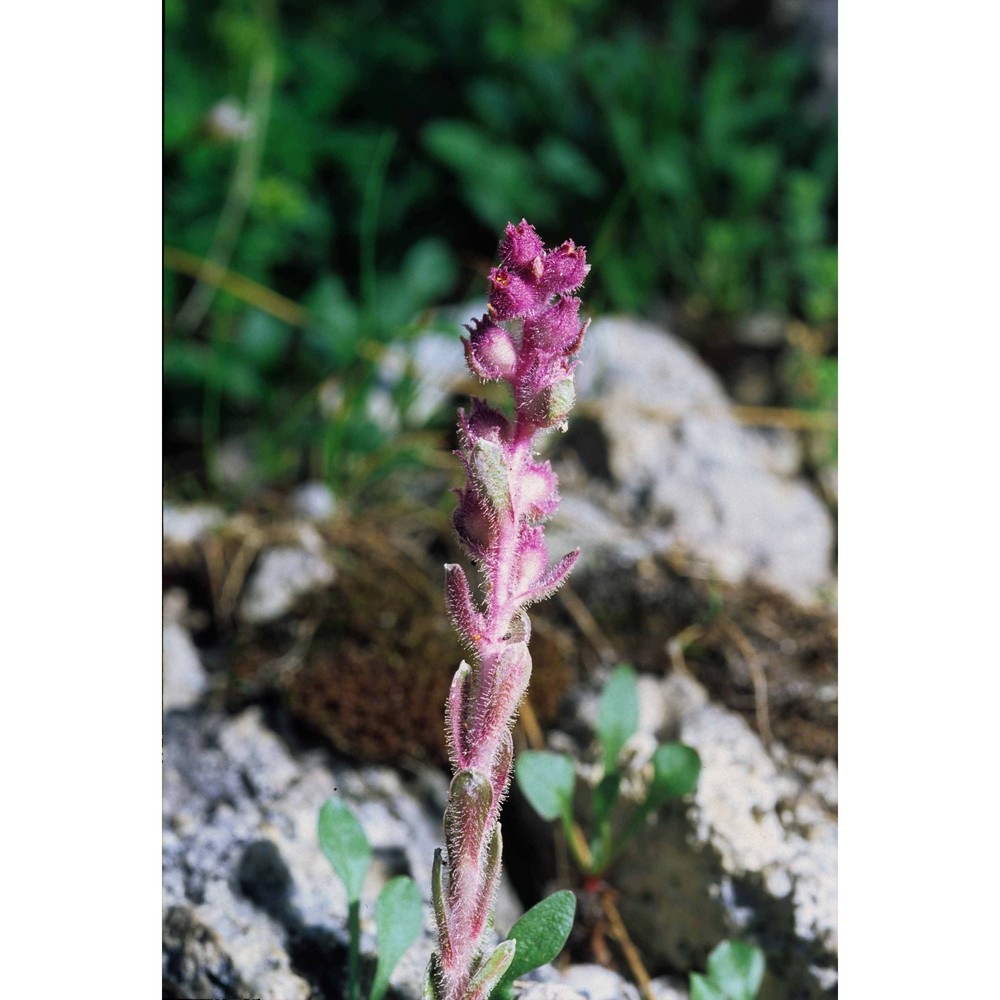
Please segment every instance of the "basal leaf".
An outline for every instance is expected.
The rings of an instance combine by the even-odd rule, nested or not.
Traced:
[[[572,891],[563,890],[548,897],[531,908],[513,925],[507,940],[515,941],[517,946],[513,961],[492,994],[493,1000],[507,1000],[512,994],[512,986],[515,979],[555,959],[562,950],[572,929],[576,906],[576,897]]]
[[[597,733],[604,750],[605,772],[615,769],[618,756],[627,741],[638,729],[639,705],[635,671],[628,664],[621,664],[612,673],[601,696],[597,723]]]
[[[359,900],[364,877],[370,863],[372,853],[371,848],[362,828],[350,809],[342,801],[331,799],[326,802],[320,812],[318,826],[319,839],[322,850],[345,885],[350,902]]]
[[[647,799],[647,804],[652,807],[658,806],[669,798],[678,798],[687,795],[695,788],[701,769],[700,757],[695,749],[680,743],[667,743],[659,746],[654,755],[654,775]]]
[[[524,751],[517,760],[516,775],[518,785],[531,805],[542,818],[550,821],[560,818],[571,820],[573,792],[575,783],[575,772],[572,759],[567,755],[545,751]]]
[[[708,959],[708,971],[711,978],[717,985],[727,1000],[753,1000],[759,990],[765,970],[765,959],[762,950],[744,942],[734,941],[723,941],[713,950]]]
[[[383,1000],[392,972],[402,956],[413,943],[421,930],[423,922],[423,903],[415,882],[407,876],[399,876],[389,881],[381,891],[376,904],[376,918],[378,953],[377,966],[369,1000]]]

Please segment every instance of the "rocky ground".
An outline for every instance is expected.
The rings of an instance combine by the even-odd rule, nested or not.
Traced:
[[[833,517],[814,487],[801,476],[802,444],[792,432],[754,429],[738,421],[719,381],[686,346],[663,330],[629,320],[604,319],[592,326],[579,374],[580,404],[569,434],[551,442],[564,496],[547,536],[554,555],[579,545],[585,552],[568,588],[533,613],[531,714],[539,726],[518,729],[517,738],[573,753],[584,781],[590,772],[597,696],[610,665],[626,659],[640,670],[643,740],[680,739],[700,751],[704,771],[694,796],[643,830],[610,875],[627,933],[653,979],[651,995],[669,1000],[686,997],[687,973],[703,968],[708,951],[725,936],[755,942],[768,956],[763,1000],[805,1000],[836,996],[837,684]],[[339,1000],[346,952],[346,898],[316,843],[316,816],[325,799],[340,794],[354,807],[376,852],[366,899],[394,874],[410,873],[426,898],[446,789],[441,715],[447,686],[461,653],[443,612],[440,565],[459,558],[448,529],[447,474],[433,471],[413,478],[395,509],[346,513],[319,483],[228,516],[215,508],[166,505],[164,512],[164,996],[257,996],[273,1000]],[[639,997],[625,952],[586,892],[579,889],[579,923],[567,967],[542,969],[520,994],[532,999]],[[567,877],[553,832],[514,794],[505,810],[506,875],[496,925],[504,933],[522,910]],[[427,338],[412,347],[426,412],[452,405],[462,359],[454,343]],[[432,943],[431,924],[392,977],[396,998],[414,998]],[[374,940],[371,906],[363,911],[364,954],[370,963]]]

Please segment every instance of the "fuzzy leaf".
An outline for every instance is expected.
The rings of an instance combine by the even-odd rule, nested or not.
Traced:
[[[471,930],[473,936],[478,938],[489,921],[491,916],[501,869],[502,849],[502,836],[499,824],[495,824],[489,845],[487,846],[483,868],[482,888]]]
[[[471,667],[463,660],[452,679],[446,711],[446,719],[450,760],[456,769],[466,767],[469,761],[469,754],[467,725],[469,725],[467,709],[469,700],[469,691]]]
[[[406,876],[398,876],[387,883],[379,895],[376,905],[376,917],[378,957],[375,975],[368,1000],[382,1000],[388,986],[390,976],[402,956],[415,941],[423,925],[423,906],[419,891],[413,879]]]
[[[442,850],[437,847],[434,852],[431,889],[432,903],[438,932],[439,946],[442,955],[450,958],[452,954],[452,948],[450,930],[445,903],[445,897]]]
[[[516,946],[515,941],[503,941],[482,964],[471,981],[465,994],[463,1000],[487,1000],[493,990],[510,965],[514,957]]]
[[[324,804],[319,815],[318,828],[319,840],[323,852],[346,887],[349,901],[359,901],[363,882],[373,852],[361,826],[353,814],[342,801],[331,799]]]
[[[647,796],[646,805],[651,808],[657,807],[669,798],[680,798],[693,791],[697,783],[701,768],[700,757],[695,749],[680,743],[668,743],[659,746],[654,755],[654,776]]]
[[[604,750],[604,766],[606,774],[616,769],[618,757],[625,744],[638,728],[639,702],[635,671],[628,664],[620,664],[611,675],[601,696],[597,723],[597,733]]]
[[[511,997],[514,980],[556,958],[562,950],[572,930],[576,906],[576,898],[573,892],[565,889],[552,895],[529,909],[512,927],[507,939],[518,942],[514,959],[493,994],[493,1000],[507,1000]]]
[[[518,785],[531,805],[542,818],[550,821],[561,818],[567,821],[572,821],[572,804],[575,781],[575,772],[572,759],[567,755],[545,751],[523,751],[518,759],[516,766],[516,777]]]
[[[456,631],[467,646],[474,648],[476,640],[484,630],[484,621],[473,600],[466,576],[461,566],[448,563],[445,567],[446,575],[446,603]]]
[[[765,969],[765,959],[763,953],[757,948],[744,942],[723,941],[713,950],[708,959],[708,971],[711,978],[720,989],[726,1000],[754,1000],[762,982]]]

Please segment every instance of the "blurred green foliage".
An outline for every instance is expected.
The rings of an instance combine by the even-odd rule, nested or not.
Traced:
[[[810,53],[768,22],[768,4],[682,0],[624,5],[607,0],[525,0],[484,6],[461,0],[332,3],[165,0],[164,176],[166,245],[214,260],[309,309],[305,329],[289,326],[224,292],[193,302],[191,277],[169,272],[164,283],[167,460],[203,448],[207,464],[220,437],[249,432],[265,479],[302,475],[304,466],[342,486],[372,472],[371,454],[398,445],[398,435],[373,418],[367,402],[378,377],[376,348],[418,330],[417,318],[431,304],[484,294],[482,272],[505,222],[527,217],[550,243],[569,237],[589,247],[588,307],[641,311],[662,298],[682,303],[692,315],[726,318],[765,308],[818,325],[836,321],[836,121],[817,103]],[[336,405],[319,406],[324,384]]]

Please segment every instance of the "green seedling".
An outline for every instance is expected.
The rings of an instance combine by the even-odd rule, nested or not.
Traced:
[[[765,971],[765,957],[758,948],[743,942],[723,941],[713,950],[708,959],[708,975],[692,973],[690,977],[690,990],[691,1000],[754,1000],[758,994]]]
[[[319,815],[318,830],[320,846],[346,888],[349,908],[348,1000],[361,1000],[359,965],[360,933],[360,905],[363,882],[371,861],[372,849],[358,820],[343,802],[331,799],[324,804]],[[398,876],[387,883],[380,893],[375,908],[378,955],[375,972],[368,995],[368,1000],[383,1000],[392,972],[405,952],[413,943],[421,931],[423,904],[414,880],[406,876]]]
[[[631,666],[622,663],[612,674],[602,694],[597,723],[597,736],[602,748],[603,776],[591,792],[590,836],[585,836],[575,819],[573,811],[576,778],[573,760],[567,755],[545,751],[524,751],[518,759],[516,773],[518,785],[529,802],[543,819],[562,822],[571,857],[581,874],[588,878],[600,878],[610,868],[632,836],[639,830],[649,815],[670,799],[679,799],[691,793],[697,784],[701,765],[697,751],[683,744],[674,742],[659,745],[653,756],[653,772],[643,800],[624,816],[619,806],[624,773],[621,764],[622,749],[638,729],[639,703],[635,672]]]

